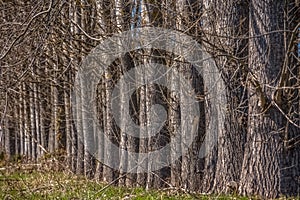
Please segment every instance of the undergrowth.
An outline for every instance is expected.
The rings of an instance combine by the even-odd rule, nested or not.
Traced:
[[[82,176],[76,175],[66,170],[55,170],[51,168],[47,168],[40,164],[30,164],[18,163],[2,165],[2,167],[0,162],[0,199],[61,199],[112,199],[133,199],[137,200],[176,199],[184,200],[193,199],[247,199],[247,198],[234,195],[230,196],[226,195],[208,195],[193,193],[189,193],[181,190],[169,189],[169,188],[157,190],[148,190],[138,187],[132,188],[109,185],[109,184],[102,183],[96,180],[90,180]]]

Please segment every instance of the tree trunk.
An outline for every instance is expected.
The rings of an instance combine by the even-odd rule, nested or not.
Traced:
[[[248,85],[249,93],[249,110],[247,139],[244,158],[242,168],[239,192],[244,195],[257,195],[269,198],[273,198],[278,197],[280,190],[282,144],[283,117],[279,110],[271,104],[271,100],[273,100],[274,90],[271,86],[276,87],[277,79],[282,67],[284,59],[284,51],[283,34],[281,31],[283,28],[283,21],[284,1],[258,0],[252,0],[250,3],[250,14],[249,19],[250,23],[249,55],[249,74],[250,84]]]
[[[245,58],[247,54],[247,42],[246,40],[248,28],[247,20],[248,6],[246,2],[232,0],[224,2],[222,1],[214,3],[208,2],[206,9],[208,20],[204,26],[204,30],[207,35],[204,40],[207,39],[205,45],[208,50],[213,56],[223,80],[226,85],[226,104],[220,105],[221,109],[226,110],[225,118],[224,129],[220,130],[218,137],[217,152],[216,157],[212,159],[216,161],[214,183],[211,189],[215,192],[236,192],[242,166],[240,160],[243,160],[246,129],[246,96],[246,89],[242,86],[245,79]],[[222,91],[218,91],[218,95],[222,95]]]

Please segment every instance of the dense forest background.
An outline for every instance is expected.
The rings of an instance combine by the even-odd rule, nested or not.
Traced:
[[[283,195],[300,195],[300,106],[299,23],[300,9],[298,0],[106,0],[38,0],[27,1],[15,0],[0,0],[0,151],[3,159],[11,160],[19,158],[24,162],[41,162],[49,157],[60,163],[60,167],[88,177],[122,186],[142,186],[148,188],[174,187],[197,192],[225,193],[236,192],[242,195],[258,195],[269,198],[273,198]],[[140,165],[136,162],[136,167],[147,169],[144,173],[136,173],[138,169],[127,172],[107,166],[89,151],[91,140],[77,124],[78,116],[74,116],[74,107],[72,95],[76,89],[75,80],[83,60],[97,45],[114,34],[143,27],[158,27],[177,31],[188,35],[200,44],[214,59],[225,86],[221,91],[217,86],[214,92],[225,94],[227,101],[218,103],[221,110],[225,110],[224,123],[218,132],[216,145],[206,146],[207,152],[205,157],[198,156],[203,139],[207,136],[211,113],[210,96],[203,79],[192,64],[172,53],[155,49],[143,49],[127,52],[111,64],[100,79],[96,89],[97,117],[99,125],[111,142],[123,149],[137,153],[148,152],[161,148],[170,142],[175,134],[186,135],[180,127],[182,117],[188,108],[183,108],[184,98],[174,91],[181,91],[179,82],[170,75],[171,89],[156,85],[145,85],[137,87],[129,102],[124,102],[127,88],[122,84],[118,89],[120,93],[120,119],[128,117],[128,113],[122,112],[122,105],[129,104],[129,115],[138,126],[148,124],[151,117],[150,107],[158,103],[166,110],[167,118],[162,128],[156,135],[145,139],[128,135],[118,125],[112,114],[112,92],[117,83],[125,73],[136,66],[150,61],[166,65],[180,73],[193,85],[201,115],[196,123],[197,136],[187,151],[178,158],[172,157],[172,153],[156,158],[162,162],[166,159],[171,159],[171,164],[157,170],[151,170],[151,160]],[[119,169],[134,165],[121,151],[104,156],[106,164],[119,157]],[[98,155],[110,152],[104,144],[98,147]],[[179,145],[173,150],[179,153],[183,151]],[[97,140],[100,144],[104,137],[99,136]],[[84,117],[83,111],[76,114]],[[137,73],[136,78],[143,78]]]

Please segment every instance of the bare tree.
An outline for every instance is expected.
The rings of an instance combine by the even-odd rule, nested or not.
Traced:
[[[285,59],[284,38],[283,27],[284,29],[284,2],[264,1],[255,1],[250,1],[249,32],[249,73],[248,78],[249,98],[249,105],[248,128],[247,139],[239,189],[242,194],[254,194],[272,198],[277,197],[281,191],[281,181],[283,177],[284,169],[282,165],[282,161],[284,153],[283,140],[285,119],[283,114],[280,112],[280,108],[276,106],[278,102],[277,98],[276,89],[278,86],[278,79],[281,75]]]
[[[220,1],[205,0],[201,1],[191,0],[135,0],[125,1],[119,0],[55,1],[0,1],[0,8],[0,118],[0,151],[9,159],[18,156],[27,162],[38,162],[49,158],[53,161],[58,162],[61,168],[67,168],[76,173],[118,185],[152,187],[172,187],[201,192],[222,193],[238,192],[242,195],[259,195],[265,198],[274,198],[280,195],[299,195],[299,141],[300,119],[299,88],[300,78],[298,45],[299,41],[299,2],[294,0],[277,1],[265,0],[240,1],[236,0]],[[207,77],[201,77],[195,66],[183,58],[164,50],[143,48],[124,53],[106,68],[96,87],[80,78],[81,82],[75,85],[86,56],[100,43],[114,34],[143,27],[158,27],[175,30],[190,36],[203,46],[215,61],[220,74],[219,78],[225,82],[225,88],[216,87],[215,91],[207,91]],[[145,78],[156,75],[154,70],[135,72],[134,78],[145,85],[136,85],[128,100],[128,84],[117,85],[121,78],[130,70],[140,65],[150,66],[150,63],[158,63],[167,67],[171,72],[165,78],[171,83],[169,89],[164,86],[146,83]],[[225,93],[224,102],[217,102],[219,109],[225,110],[224,124],[208,131],[212,116],[211,95]],[[188,99],[184,95],[185,89],[181,84],[185,81],[192,85],[202,115],[196,120],[190,118],[188,114],[193,112],[192,107],[187,104]],[[167,119],[154,136],[149,128],[153,124],[151,111],[157,103],[167,114]],[[170,164],[158,170],[153,170],[153,160],[148,160],[139,153],[147,153],[159,149],[172,142],[170,153],[156,157],[156,162]],[[192,126],[197,129],[194,141],[185,153],[185,140],[193,134],[186,130],[186,126]],[[140,128],[136,138],[129,133],[126,118],[130,118]],[[203,143],[205,137],[212,137],[213,131],[219,131],[218,143],[213,146]],[[95,99],[91,102],[86,101],[88,90],[98,91]],[[110,145],[105,143],[105,137],[121,149],[117,152],[113,152]],[[112,107],[114,89],[119,95],[117,108]],[[91,113],[85,112],[95,101],[96,120]],[[199,157],[200,148],[203,144],[207,153],[205,157]],[[125,151],[135,152],[135,158],[129,158]],[[71,97],[79,88],[79,98]],[[179,135],[179,141],[174,144],[174,135]],[[210,80],[212,84],[217,78],[211,75]],[[217,120],[223,121],[223,116],[217,116]],[[104,134],[98,134],[97,129],[103,130]],[[150,137],[141,139],[141,135]],[[92,73],[85,78],[93,77]],[[179,79],[176,74],[182,75]]]

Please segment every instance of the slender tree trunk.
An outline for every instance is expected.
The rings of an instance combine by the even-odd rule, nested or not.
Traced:
[[[300,83],[299,79],[300,75],[299,60],[299,48],[297,38],[299,42],[299,25],[297,16],[300,16],[299,3],[298,6],[295,0],[285,0],[284,30],[288,30],[284,34],[284,42],[286,55],[279,83],[279,89],[277,93],[279,97],[276,102],[285,114],[284,146],[283,149],[281,169],[281,180],[280,185],[282,194],[289,196],[297,196],[300,192],[300,151],[299,139],[300,127],[300,95],[299,97],[300,91],[296,86]]]

